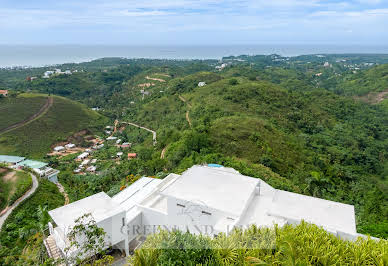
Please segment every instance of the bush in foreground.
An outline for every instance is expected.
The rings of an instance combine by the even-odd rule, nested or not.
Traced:
[[[342,240],[314,225],[303,222],[297,226],[287,225],[281,228],[277,227],[271,229],[252,226],[246,230],[235,230],[228,235],[220,234],[214,239],[204,236],[198,236],[176,231],[171,232],[163,231],[147,238],[141,249],[136,250],[129,263],[136,266],[152,265],[274,265],[388,265],[388,240],[375,241],[370,239],[359,239],[354,242]]]

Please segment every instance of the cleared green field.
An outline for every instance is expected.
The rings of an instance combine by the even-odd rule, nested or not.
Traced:
[[[46,103],[47,97],[39,95],[31,97],[31,95],[22,95],[16,98],[0,98],[0,130],[4,129],[14,124],[22,121],[30,117],[39,111],[41,107]]]
[[[47,152],[51,150],[51,145],[59,141],[67,140],[67,137],[81,130],[86,129],[93,131],[98,127],[104,125],[106,118],[91,110],[87,109],[84,105],[67,99],[62,97],[53,96],[53,104],[47,112],[41,117],[21,127],[2,134],[0,134],[0,154],[10,154],[39,159],[43,158]]]

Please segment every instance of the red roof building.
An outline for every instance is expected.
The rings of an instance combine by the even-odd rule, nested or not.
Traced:
[[[137,156],[137,154],[135,153],[128,153],[128,159],[136,158]]]
[[[0,95],[2,95],[6,97],[7,95],[8,97],[8,90],[0,90]]]

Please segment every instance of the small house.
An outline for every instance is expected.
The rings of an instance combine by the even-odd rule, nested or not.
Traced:
[[[67,144],[65,146],[66,149],[70,149],[75,148],[76,145],[71,143]]]
[[[199,82],[198,85],[198,87],[202,87],[206,85],[206,83],[204,82]]]
[[[54,149],[54,151],[58,152],[61,151],[62,151],[66,148],[62,146],[56,146]]]
[[[90,163],[90,159],[85,159],[81,164],[82,166],[86,165]]]
[[[90,166],[85,170],[88,172],[92,172],[93,174],[96,170],[96,166]]]
[[[60,171],[57,170],[47,166],[48,164],[44,162],[36,161],[27,159],[18,163],[18,165],[24,168],[29,168],[31,169],[42,178],[46,178],[50,181],[54,183],[55,183],[59,182],[57,177]]]
[[[81,172],[81,171],[82,170],[78,168],[73,171],[76,175],[77,174]]]
[[[123,140],[119,139],[117,141],[116,139],[116,144],[122,143],[120,142]]]
[[[125,142],[119,147],[124,148],[130,148],[131,147],[131,143]]]
[[[97,146],[97,149],[100,149],[104,147],[104,144],[101,144]]]
[[[117,152],[116,156],[117,154],[117,157],[121,157],[123,154],[123,152]]]
[[[97,161],[97,159],[92,159],[90,163],[93,164],[95,164]]]
[[[117,138],[118,137],[111,136],[105,139],[109,141],[110,140],[116,140]]]
[[[85,152],[81,154],[77,157],[78,160],[82,160],[88,157],[89,155],[89,153],[87,152]]]
[[[132,159],[137,157],[137,154],[135,153],[128,153],[128,159]]]

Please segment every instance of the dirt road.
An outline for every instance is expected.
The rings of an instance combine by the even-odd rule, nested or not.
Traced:
[[[157,136],[155,131],[145,127],[139,125],[131,122],[119,122],[121,123],[130,125],[143,129],[152,133],[153,135],[153,145],[155,146],[157,142]]]
[[[179,99],[187,105],[189,109],[192,107],[190,103],[188,103],[184,97],[179,95],[179,97],[178,95]],[[187,110],[186,115],[186,119],[191,129],[192,125],[191,120],[190,121],[189,112],[191,111]]]

